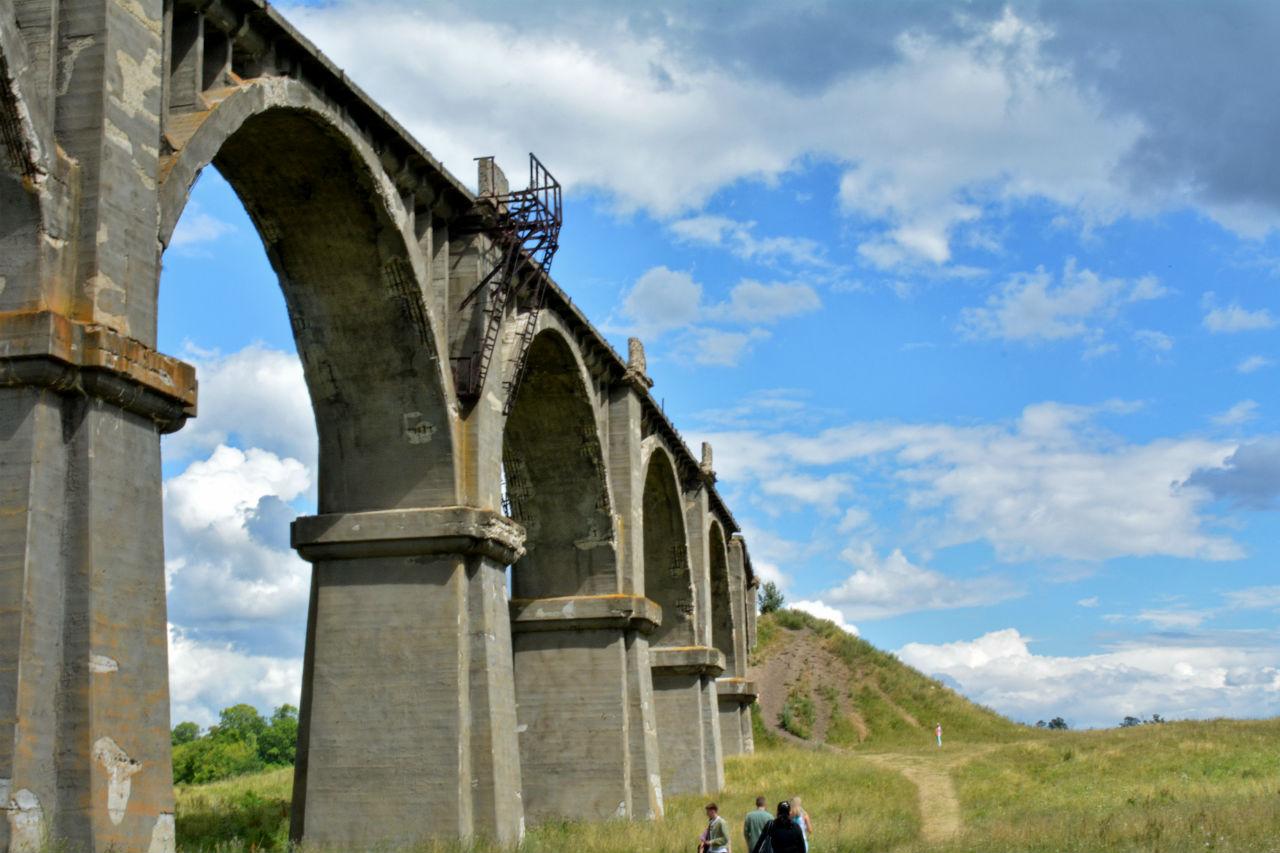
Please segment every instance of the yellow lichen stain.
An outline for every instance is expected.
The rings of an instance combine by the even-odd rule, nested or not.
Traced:
[[[157,35],[162,35],[163,29],[162,21],[149,15],[145,7],[137,0],[115,0],[117,6],[139,21],[147,30]]]

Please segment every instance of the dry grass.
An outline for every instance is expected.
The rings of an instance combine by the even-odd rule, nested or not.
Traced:
[[[998,747],[975,758],[954,775],[967,829],[954,845],[936,849],[951,851],[1137,851],[1179,853],[1194,851],[1280,851],[1280,719],[1257,721],[1178,722],[1130,729],[1047,733],[1022,743]]]
[[[896,851],[903,853],[1173,853],[1277,853],[1280,849],[1280,720],[1192,722],[1088,732],[1036,732],[1012,744],[949,744],[942,754],[916,746],[879,750],[874,755],[920,763],[935,757],[949,769],[960,803],[963,831],[951,841],[928,844],[920,840],[921,814],[916,789],[905,777],[863,754],[774,746],[726,762],[726,789],[715,798],[735,823],[760,793],[771,801],[802,794],[816,823],[813,853]],[[290,773],[286,770],[178,790],[179,849],[188,853],[284,849]],[[670,798],[665,819],[653,822],[555,823],[532,828],[521,850],[525,853],[634,853],[688,853],[702,825],[703,797]],[[421,852],[491,851],[489,846],[442,843],[414,846]]]
[[[729,759],[726,768],[727,788],[716,797],[724,813],[734,821],[751,809],[758,793],[775,801],[801,793],[816,818],[823,851],[876,851],[893,849],[916,836],[920,823],[913,787],[899,775],[834,753],[772,748],[756,755]],[[287,845],[287,806],[292,774],[286,770],[178,790],[178,847],[185,853],[199,853],[286,849]],[[704,824],[702,796],[669,798],[665,819],[651,822],[551,823],[532,828],[520,850],[524,853],[559,853],[570,850],[598,853],[631,853],[635,851],[688,853]],[[414,851],[483,851],[492,849],[486,844],[466,845],[443,843],[414,846]],[[734,849],[746,846],[739,840]]]
[[[826,622],[785,612],[761,621],[757,660],[765,660],[791,642],[819,642],[836,659],[832,673],[816,673],[814,690],[795,690],[794,718],[811,729],[821,719],[827,741],[850,749],[807,749],[789,745],[755,707],[752,714],[758,753],[726,762],[726,789],[715,797],[735,825],[760,793],[771,802],[801,794],[817,825],[812,853],[1138,853],[1280,853],[1280,720],[1189,722],[1085,732],[1050,732],[1013,724]],[[178,847],[186,853],[286,850],[291,772],[286,770],[178,790]],[[651,822],[555,823],[532,827],[521,849],[525,853],[690,853],[703,823],[703,797],[670,797],[665,819]],[[948,819],[962,828],[953,837],[924,841],[918,790],[900,770],[929,782],[928,797],[951,797]],[[420,853],[488,853],[490,845],[451,843],[416,845]],[[943,719],[948,735],[945,750],[935,750],[930,729],[934,719]],[[863,740],[852,717],[841,717],[840,704],[850,708],[868,731]],[[736,838],[733,853],[743,853],[744,842]],[[839,689],[847,690],[847,701],[836,701]]]

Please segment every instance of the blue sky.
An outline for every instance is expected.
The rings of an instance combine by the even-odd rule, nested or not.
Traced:
[[[1268,166],[1280,126],[1274,80],[1261,78],[1280,16],[1259,4],[1167,5],[1155,30],[1149,4],[817,4],[743,4],[730,16],[708,4],[661,4],[622,16],[587,3],[533,13],[482,3],[460,9],[393,3],[285,7],[290,17],[464,181],[473,183],[471,157],[491,153],[518,176],[531,149],[567,184],[565,228],[554,276],[621,352],[628,334],[645,339],[656,393],[690,442],[712,441],[722,490],[746,530],[755,565],[799,605],[839,620],[871,641],[1020,721],[1063,715],[1075,725],[1112,725],[1125,716],[1268,716],[1280,713],[1280,582],[1276,575],[1280,457],[1276,401],[1280,188]],[[280,292],[252,226],[226,183],[211,169],[201,179],[167,252],[161,288],[160,346],[201,368],[201,416],[164,445],[175,718],[209,721],[220,707],[243,699],[265,707],[297,697],[308,572],[287,549],[287,519],[314,506],[315,434]]]

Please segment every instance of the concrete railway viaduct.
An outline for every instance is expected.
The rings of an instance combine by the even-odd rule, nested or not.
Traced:
[[[662,815],[664,794],[716,791],[723,783],[723,756],[752,750],[746,658],[754,639],[754,572],[735,520],[716,492],[709,448],[695,458],[652,397],[639,342],[621,359],[538,264],[527,235],[509,229],[520,195],[484,160],[478,196],[470,191],[262,0],[0,0],[0,742],[0,850],[34,851],[48,838],[81,850],[164,851],[174,848],[159,441],[196,413],[195,369],[155,350],[160,261],[198,173],[212,163],[232,184],[255,223],[283,290],[318,425],[319,513],[293,523],[293,546],[313,564],[292,833],[305,841],[363,846],[440,835],[518,840],[526,823],[565,814],[642,818]],[[540,198],[558,187],[535,167]]]

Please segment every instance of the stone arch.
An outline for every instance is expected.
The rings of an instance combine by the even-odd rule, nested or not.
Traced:
[[[666,448],[655,447],[647,459],[643,497],[643,539],[645,595],[660,605],[663,619],[650,640],[653,646],[690,646],[696,643],[694,612],[694,591],[684,519],[683,503],[674,461]]]
[[[437,506],[456,503],[458,490],[450,384],[423,284],[423,260],[410,234],[404,209],[368,144],[304,85],[279,77],[250,82],[219,102],[182,141],[181,151],[162,167],[159,243],[166,246],[200,170],[212,163],[229,181],[255,224],[283,291],[314,409],[319,436],[319,508],[322,513]]]
[[[472,792],[472,776],[440,756],[463,754],[476,777],[485,774],[484,756],[514,751],[514,726],[477,722],[466,736],[465,713],[480,721],[488,709],[468,704],[491,684],[509,685],[510,670],[485,658],[486,644],[509,649],[507,614],[484,609],[514,548],[502,520],[459,504],[456,414],[450,405],[452,387],[424,287],[425,268],[405,207],[363,135],[302,82],[265,77],[238,87],[203,115],[184,115],[170,121],[165,134],[178,150],[161,167],[158,248],[167,245],[200,170],[212,164],[226,178],[253,221],[282,289],[318,428],[318,516],[295,520],[292,538],[302,557],[313,563],[291,819],[294,840],[342,840],[354,830],[347,811],[366,794],[347,784],[354,777],[378,786],[382,820],[394,815],[395,832],[416,838],[429,830],[467,835],[478,825],[504,835],[515,832],[518,791]],[[467,686],[405,703],[381,731],[363,730],[361,721],[385,712],[389,685],[427,683],[438,676]],[[430,771],[440,781],[425,798],[420,789],[385,781],[392,765]],[[475,662],[439,676],[441,656]],[[494,765],[492,774],[519,777],[518,765]],[[498,700],[494,719],[510,711]]]
[[[725,657],[725,673],[732,675],[736,672],[736,648],[734,639],[733,590],[729,572],[728,553],[723,529],[718,520],[712,520],[708,530],[711,594],[711,645],[723,653]]]
[[[0,18],[0,172],[11,171],[32,178],[49,171],[44,137],[48,134],[47,118],[36,104],[29,99],[38,92],[32,85],[32,72],[28,64],[28,54],[15,20],[6,16]]]
[[[41,223],[41,207],[34,177],[37,173],[36,154],[32,132],[27,120],[28,114],[12,64],[19,46],[9,42],[5,21],[0,21],[0,283],[8,283],[7,287],[0,288],[0,311],[18,310],[29,306],[33,293],[29,283],[38,282],[38,235]]]
[[[544,329],[535,336],[527,355],[527,368],[513,408],[504,428],[503,458],[510,515],[525,528],[525,554],[514,566],[512,584],[514,598],[528,598],[612,594],[619,588],[607,476],[597,424],[584,371],[570,342],[558,330]]]

